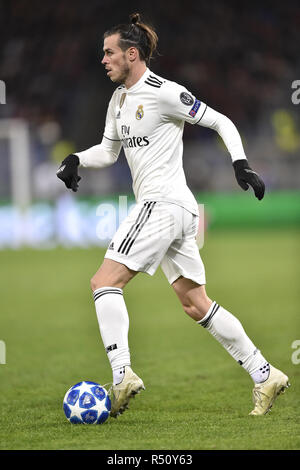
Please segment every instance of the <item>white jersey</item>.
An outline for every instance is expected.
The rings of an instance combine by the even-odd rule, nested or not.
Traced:
[[[133,181],[133,191],[137,202],[148,201],[161,201],[174,203],[197,215],[198,207],[196,200],[187,185],[182,163],[183,151],[183,133],[185,121],[191,124],[197,124],[214,129],[220,134],[233,160],[246,158],[238,131],[232,122],[225,116],[219,113],[197,99],[184,87],[174,82],[161,78],[147,69],[138,82],[128,89],[123,85],[116,89],[111,99],[108,107],[103,140],[100,144],[78,153],[81,165],[87,167],[102,167],[110,165],[116,161],[122,146],[130,169]]]
[[[198,100],[182,86],[153,74],[148,68],[144,74],[137,83],[128,89],[123,86],[118,87],[115,91],[109,104],[104,134],[105,139],[116,141],[120,141],[120,149],[122,144],[131,172],[133,181],[133,190],[137,203],[146,200],[173,202],[185,208],[194,214],[198,213],[197,202],[187,185],[182,163],[183,149],[183,144],[182,140],[185,121],[196,123],[200,120],[206,109],[206,105]]]

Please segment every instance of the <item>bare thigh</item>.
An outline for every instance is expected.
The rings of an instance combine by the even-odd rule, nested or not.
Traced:
[[[115,261],[105,258],[101,266],[94,275],[91,280],[91,287],[92,291],[102,287],[115,287],[123,289],[126,285],[138,272],[129,269],[125,265]]]
[[[172,286],[178,297],[183,307],[185,312],[192,318],[196,321],[200,320],[205,316],[209,309],[213,301],[207,296],[206,292],[205,285],[200,285],[189,279],[185,278],[181,276],[172,284]]]

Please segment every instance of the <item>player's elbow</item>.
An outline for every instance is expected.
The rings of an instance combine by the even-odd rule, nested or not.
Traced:
[[[236,127],[232,120],[226,116],[220,113],[219,114],[218,119],[216,122],[215,130],[221,135],[225,133],[226,135],[229,134],[231,135],[237,131]]]

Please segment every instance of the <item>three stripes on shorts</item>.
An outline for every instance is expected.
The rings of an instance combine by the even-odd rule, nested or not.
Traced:
[[[140,212],[135,222],[121,243],[117,251],[122,254],[128,255],[129,252],[137,238],[140,232],[146,223],[150,216],[153,208],[156,202],[145,202],[143,207]]]

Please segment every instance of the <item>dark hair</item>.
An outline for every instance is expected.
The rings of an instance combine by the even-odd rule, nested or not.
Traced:
[[[141,22],[139,13],[134,13],[130,15],[131,24],[120,24],[113,27],[104,33],[104,38],[105,38],[114,34],[119,34],[120,38],[119,42],[120,48],[124,51],[131,47],[135,47],[139,50],[140,59],[144,61],[148,64],[157,48],[158,37],[153,28],[149,25]]]

